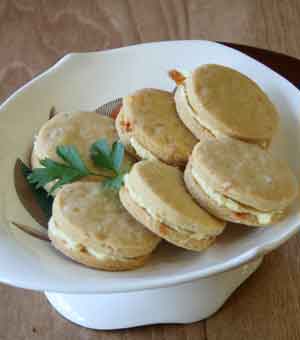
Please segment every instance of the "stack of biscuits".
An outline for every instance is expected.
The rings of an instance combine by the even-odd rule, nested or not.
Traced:
[[[32,166],[38,168],[40,159],[47,157],[54,159],[56,146],[63,144],[74,144],[85,161],[89,162],[88,146],[100,138],[105,138],[111,143],[119,137],[127,152],[126,164],[133,164],[119,193],[103,190],[99,184],[100,177],[91,177],[79,182],[65,185],[54,193],[53,215],[49,224],[49,236],[54,246],[67,256],[84,265],[105,270],[129,270],[143,265],[162,239],[179,247],[194,251],[202,251],[212,245],[224,230],[226,222],[234,222],[248,226],[267,227],[282,219],[287,214],[288,208],[299,192],[297,180],[285,162],[272,156],[268,149],[278,125],[279,117],[275,107],[259,86],[247,77],[230,68],[219,65],[209,64],[198,67],[186,77],[181,76],[174,94],[156,89],[142,89],[123,98],[123,103],[116,120],[89,112],[57,115],[46,123],[40,131],[35,142],[32,157]],[[45,189],[51,189],[51,182]]]

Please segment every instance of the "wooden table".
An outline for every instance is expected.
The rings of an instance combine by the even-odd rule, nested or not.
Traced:
[[[101,1],[87,0],[0,0],[0,100],[4,99],[19,86],[52,64],[67,52],[98,50],[122,46],[141,42],[174,39],[208,39],[246,44],[279,51],[295,56],[300,58],[300,0],[193,0],[189,1],[171,0],[105,0]],[[64,320],[51,308],[42,294],[0,285],[0,340],[49,339],[133,339],[141,340],[176,339],[180,340],[225,339],[231,340],[244,339],[266,340],[271,339],[300,339],[300,239],[298,235],[266,258],[261,268],[236,292],[219,312],[208,320],[185,326],[168,325],[143,327],[129,330],[108,332],[98,332],[81,328]],[[279,59],[273,66],[284,65],[292,80],[300,82],[300,67],[296,67],[292,60],[286,63]]]

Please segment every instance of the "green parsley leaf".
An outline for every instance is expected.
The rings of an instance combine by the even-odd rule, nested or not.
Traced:
[[[92,145],[90,149],[91,157],[95,165],[97,166],[105,169],[114,171],[116,173],[113,161],[111,155],[111,151],[109,146],[106,140],[105,139],[101,139],[92,144]]]
[[[109,170],[113,171],[115,175],[102,181],[102,187],[116,190],[120,189],[123,183],[124,172],[121,171],[121,168],[124,156],[124,147],[122,143],[118,141],[114,142],[111,149],[105,139],[100,139],[94,143],[91,147],[90,151],[91,153],[91,157],[94,162],[96,166]]]
[[[86,167],[81,159],[77,150],[75,146],[62,146],[57,148],[57,154],[66,164],[58,162],[48,158],[41,160],[40,163],[43,167],[41,168],[36,168],[32,170],[31,174],[27,176],[29,183],[34,184],[36,189],[43,187],[47,184],[53,181],[58,180],[52,187],[49,193],[50,194],[62,185],[73,182],[77,180],[90,174],[90,171]]]
[[[120,174],[116,176],[108,179],[106,179],[103,181],[102,182],[103,187],[106,189],[108,189],[119,190],[123,184],[124,176],[126,174]]]
[[[74,146],[70,146],[62,145],[57,147],[56,151],[57,155],[73,168],[78,170],[79,171],[83,174],[89,175],[91,171],[89,171],[80,157],[80,156],[76,147]]]
[[[114,189],[119,189],[123,183],[124,171],[121,171],[121,168],[124,156],[124,148],[123,144],[117,141],[110,147],[106,139],[101,139],[92,144],[90,151],[90,155],[95,165],[102,169],[111,171],[108,175],[102,174],[97,174],[89,170],[82,159],[76,147],[71,145],[62,145],[57,147],[56,152],[63,162],[58,162],[48,158],[46,158],[40,161],[42,167],[33,169],[32,172],[27,175],[28,182],[35,187],[36,190],[43,187],[50,182],[54,182],[49,194],[53,192],[58,188],[65,184],[74,182],[86,176],[92,175],[97,176],[103,176],[107,178],[102,181],[102,185],[107,188]]]
[[[112,148],[111,155],[114,168],[117,172],[119,172],[121,168],[122,163],[124,156],[124,145],[118,141],[117,141],[113,143]]]

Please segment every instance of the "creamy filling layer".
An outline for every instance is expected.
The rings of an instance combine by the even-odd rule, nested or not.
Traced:
[[[165,216],[161,216],[144,203],[140,196],[130,187],[128,179],[128,175],[126,175],[124,179],[125,186],[128,191],[130,197],[137,205],[143,209],[154,219],[160,223],[164,224],[170,228],[176,231],[188,234],[194,239],[199,240],[207,239],[214,235],[210,235],[204,234],[200,232],[195,232],[191,231],[192,226],[188,224],[182,225],[175,224],[175,223],[168,220]]]
[[[220,137],[225,135],[220,132],[221,131],[214,130],[203,125],[197,114],[192,106],[189,101],[185,85],[183,84],[180,88],[179,86],[179,91],[181,91],[181,97],[182,95],[185,99],[185,101],[189,110],[189,112],[194,119],[200,124],[203,129],[205,129],[212,134],[217,137],[219,136]]]
[[[157,159],[150,151],[145,149],[134,137],[131,137],[130,139],[130,143],[131,145],[134,149],[137,155],[142,159],[153,160],[157,160]]]
[[[252,215],[256,217],[260,225],[261,224],[270,224],[275,213],[276,212],[264,213],[260,212],[250,207],[247,207],[217,192],[207,185],[205,182],[192,168],[191,172],[195,180],[201,187],[204,192],[218,205],[222,207],[225,207],[229,209],[234,212],[241,213],[247,213]]]
[[[78,242],[77,242],[57,227],[57,225],[52,217],[49,222],[49,233],[50,233],[55,237],[59,238],[59,239],[64,241],[69,250],[79,250],[83,245]],[[88,247],[84,246],[85,250],[91,255],[98,259],[99,260],[104,260],[108,259],[113,260],[126,260],[126,258],[124,257],[119,257],[112,255],[108,255],[104,253],[97,251],[96,251],[90,247]]]

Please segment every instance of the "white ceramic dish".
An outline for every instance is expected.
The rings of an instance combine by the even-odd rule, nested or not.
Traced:
[[[300,215],[297,201],[287,218],[271,228],[259,229],[231,225],[215,245],[201,254],[186,251],[163,244],[145,267],[134,271],[118,273],[108,273],[87,268],[70,261],[56,252],[48,243],[35,239],[17,230],[10,224],[11,220],[39,228],[37,224],[23,207],[16,195],[13,178],[13,168],[17,156],[25,158],[37,130],[48,118],[49,110],[54,104],[58,111],[91,110],[106,102],[143,87],[155,87],[172,90],[173,86],[166,73],[173,68],[190,70],[202,63],[217,63],[232,67],[251,77],[264,89],[281,113],[281,125],[273,146],[274,152],[287,159],[295,173],[299,175],[300,161],[295,155],[300,155],[299,116],[300,93],[291,83],[265,66],[240,52],[216,43],[205,41],[175,41],[139,45],[102,52],[68,54],[48,70],[21,88],[0,106],[0,164],[1,168],[0,185],[0,281],[20,287],[45,291],[50,302],[63,314],[70,319],[87,327],[108,329],[163,322],[190,322],[206,317],[216,311],[236,287],[257,268],[263,255],[282,244],[299,229]],[[181,303],[180,313],[173,308],[176,303]],[[107,310],[105,318],[96,311]],[[138,313],[137,305],[146,311]],[[110,318],[118,313],[118,318]]]

